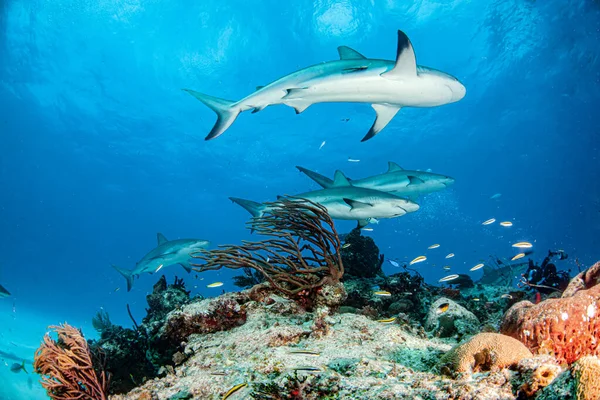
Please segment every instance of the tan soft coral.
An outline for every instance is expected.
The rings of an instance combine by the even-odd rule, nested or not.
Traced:
[[[501,333],[516,338],[524,344],[533,352],[537,354],[551,354],[560,362],[572,363],[584,355],[598,355],[600,351],[600,283],[600,262],[576,276],[571,282],[561,298],[553,299],[548,299],[536,305],[528,301],[524,301],[517,303],[510,308],[505,315],[500,329]]]
[[[517,364],[520,360],[533,356],[531,352],[521,343],[515,339],[501,334],[493,333],[480,333],[452,349],[442,357],[441,363],[456,373],[467,372],[473,372],[506,368]]]
[[[595,400],[600,399],[600,358],[593,356],[583,356],[573,366],[572,371],[576,381],[576,390],[577,400]]]

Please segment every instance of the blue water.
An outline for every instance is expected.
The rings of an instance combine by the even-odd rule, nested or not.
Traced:
[[[457,178],[453,188],[421,198],[421,211],[393,220],[384,220],[369,233],[388,257],[408,260],[426,253],[430,259],[418,267],[431,283],[446,274],[444,255],[454,251],[453,270],[462,273],[491,254],[509,258],[515,253],[509,244],[522,239],[534,242],[535,258],[541,260],[548,249],[565,248],[570,258],[560,267],[576,271],[575,258],[586,266],[600,258],[600,142],[597,117],[600,106],[600,4],[596,1],[537,1],[515,0],[481,1],[296,1],[227,1],[177,2],[122,0],[91,2],[77,1],[0,1],[0,281],[14,296],[0,301],[0,346],[30,359],[48,324],[68,321],[81,327],[92,338],[91,317],[102,306],[116,323],[131,325],[124,308],[128,302],[139,321],[144,315],[145,298],[158,276],[143,275],[128,294],[123,278],[109,266],[113,264],[129,268],[156,244],[156,231],[170,238],[197,237],[217,244],[236,243],[252,237],[244,226],[249,214],[226,199],[231,195],[260,201],[317,188],[294,168],[298,164],[329,176],[337,169],[357,178],[383,172],[391,160],[408,169],[428,169]],[[270,107],[257,114],[244,113],[224,135],[208,143],[203,140],[215,121],[213,112],[179,89],[188,88],[228,99],[239,99],[265,84],[302,67],[336,58],[338,45],[347,45],[371,58],[395,59],[397,28],[408,33],[420,63],[452,74],[467,86],[467,96],[458,103],[430,109],[403,109],[383,132],[366,143],[359,142],[372,124],[374,111],[365,104],[319,104],[298,115],[285,106]],[[192,291],[209,297],[234,288],[230,271],[204,273],[202,282],[175,266],[163,270],[169,279],[183,275]],[[27,392],[25,374],[11,374],[2,362],[0,398],[32,398],[41,391]],[[481,226],[481,222],[489,218],[514,221],[514,227]],[[206,289],[207,282],[224,281],[222,289]],[[338,231],[347,232],[354,223],[338,222]],[[425,250],[434,242],[442,244],[437,250]]]

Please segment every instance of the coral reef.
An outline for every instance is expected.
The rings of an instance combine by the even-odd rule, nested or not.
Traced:
[[[382,265],[384,261],[384,256],[379,254],[379,249],[372,238],[363,236],[362,237],[360,228],[356,228],[344,236],[344,246],[341,250],[341,255],[345,270],[345,279],[360,278],[373,278],[377,276],[383,276]]]
[[[427,315],[425,322],[425,329],[430,332],[439,337],[448,337],[456,335],[460,337],[478,332],[480,323],[476,316],[471,312],[451,299],[441,297],[432,303]],[[441,311],[442,306],[444,310]]]
[[[191,254],[192,257],[205,262],[201,264],[192,264],[196,271],[216,270],[224,267],[234,269],[250,268],[261,273],[274,289],[288,296],[295,297],[308,308],[312,307],[316,292],[326,284],[336,285],[344,274],[344,267],[339,253],[341,245],[332,220],[323,206],[303,199],[283,198],[273,203],[266,203],[266,210],[263,216],[254,219],[249,223],[249,227],[256,232],[270,238],[259,242],[245,242],[241,245],[227,245],[215,250],[203,250]]]
[[[593,267],[577,275],[571,282],[563,294],[561,298],[547,299],[537,304],[526,301],[516,303],[507,311],[501,326],[500,331],[521,341],[533,352],[537,354],[552,354],[560,362],[572,363],[584,355],[598,355],[600,351],[600,298],[600,286],[597,282],[600,278],[600,263],[596,263]]]
[[[102,354],[92,354],[88,344],[79,330],[65,323],[62,325],[49,327],[57,333],[58,340],[52,339],[48,333],[44,337],[42,345],[35,351],[34,371],[42,376],[42,385],[46,390],[49,397],[58,400],[66,400],[86,398],[98,400],[103,400],[107,398],[108,378],[102,368]],[[97,367],[98,371],[93,367]]]
[[[441,362],[442,369],[456,373],[484,371],[488,371],[494,369],[500,369],[516,365],[520,361],[525,358],[533,357],[532,353],[521,343],[515,339],[501,334],[493,333],[481,333],[472,337],[463,343],[457,346],[452,349],[442,357]]]
[[[516,382],[519,388],[519,393],[528,397],[533,397],[540,390],[550,385],[563,371],[563,370],[552,357],[543,355],[521,360],[517,365],[517,369],[520,379]]]
[[[575,380],[576,400],[595,400],[600,399],[600,359],[595,356],[583,356],[573,366],[572,370]]]

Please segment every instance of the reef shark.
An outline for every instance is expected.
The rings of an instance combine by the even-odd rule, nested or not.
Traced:
[[[217,113],[217,121],[205,140],[209,140],[218,137],[230,127],[241,112],[250,110],[255,113],[271,105],[282,104],[294,108],[298,115],[313,104],[328,102],[370,103],[376,113],[376,119],[362,141],[372,138],[388,124],[402,107],[434,107],[456,102],[462,99],[466,93],[466,88],[454,77],[446,73],[416,64],[416,57],[411,42],[404,32],[398,31],[397,55],[395,61],[367,58],[358,52],[346,46],[338,46],[339,60],[326,62],[308,67],[285,76],[263,87],[258,87],[255,92],[238,101],[225,100],[187,89],[183,89]]]
[[[336,171],[333,184],[330,188],[298,194],[292,198],[306,199],[324,206],[332,218],[343,220],[357,220],[359,228],[367,225],[370,219],[377,218],[394,218],[419,210],[419,205],[411,201],[389,193],[352,186],[340,171]],[[267,205],[238,198],[230,197],[231,200],[244,208],[254,217],[260,217],[269,209]]]
[[[189,273],[191,269],[189,262],[191,252],[206,248],[210,245],[210,241],[195,239],[180,239],[168,241],[162,233],[157,233],[157,239],[158,245],[141,259],[133,270],[126,270],[113,265],[114,269],[124,276],[127,282],[127,290],[130,291],[133,285],[133,278],[144,273],[152,273],[156,272],[163,267],[179,264]]]
[[[9,296],[11,295],[10,292],[1,285],[0,286],[0,298],[10,297]]]
[[[388,192],[414,199],[420,195],[442,190],[454,183],[454,178],[447,176],[428,172],[409,170],[405,170],[397,164],[390,161],[388,164],[388,169],[385,173],[361,179],[355,180],[348,179],[352,186]],[[329,188],[333,186],[334,181],[318,173],[299,166],[296,166],[299,170],[324,188]]]

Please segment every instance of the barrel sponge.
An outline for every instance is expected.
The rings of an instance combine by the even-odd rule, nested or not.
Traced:
[[[527,301],[523,301],[515,304],[505,313],[499,332],[517,339],[527,346],[531,351],[537,354],[549,354],[554,356],[559,362],[571,364],[582,356],[600,354],[600,287],[597,278],[600,274],[600,263],[596,263],[593,267],[575,277],[561,298],[548,299],[535,305]]]
[[[453,348],[442,357],[441,364],[449,368],[456,373],[485,371],[489,370],[506,368],[515,365],[522,359],[533,357],[532,353],[519,341],[511,337],[496,333],[481,333],[476,335],[459,345]]]
[[[572,371],[575,378],[577,400],[595,400],[600,399],[600,359],[595,356],[583,356],[573,365]]]

